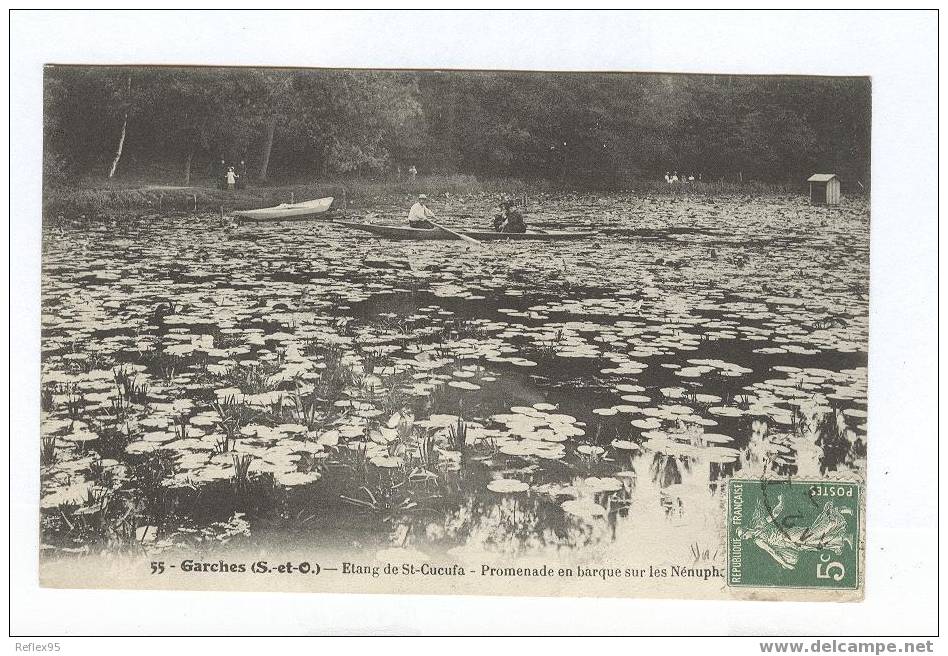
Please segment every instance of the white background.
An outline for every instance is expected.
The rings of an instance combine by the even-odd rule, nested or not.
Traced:
[[[936,633],[937,350],[937,25],[935,12],[531,12],[399,12],[259,13],[231,10],[205,13],[14,12],[11,18],[11,358],[12,630],[18,636],[105,634],[533,634],[930,635]],[[803,604],[587,599],[544,599],[277,594],[65,591],[37,588],[39,301],[42,103],[42,64],[53,63],[220,64],[355,67],[418,67],[872,75],[873,87],[869,480],[866,602],[859,604]],[[65,639],[63,653],[147,653],[185,648],[162,641],[133,644]],[[759,653],[755,641],[683,642],[684,649]],[[254,641],[218,645],[189,642],[205,651],[270,648]],[[640,645],[645,653],[669,647]]]

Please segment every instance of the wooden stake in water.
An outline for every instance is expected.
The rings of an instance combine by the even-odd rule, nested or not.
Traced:
[[[224,214],[223,205],[221,205],[220,208],[220,217],[222,224],[224,221]]]
[[[193,195],[193,211],[195,211],[196,213],[197,207],[196,193],[194,194]]]
[[[295,201],[295,196],[294,192],[291,192],[291,197],[290,202],[292,205]]]

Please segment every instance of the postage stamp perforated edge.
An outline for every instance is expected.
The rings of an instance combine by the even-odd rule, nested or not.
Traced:
[[[762,599],[790,599],[787,594],[798,590],[800,594],[823,593],[807,599],[841,601],[860,600],[864,597],[865,533],[864,510],[865,504],[864,481],[849,479],[801,480],[790,478],[754,479],[735,478],[728,482],[725,510],[726,585],[732,594]],[[745,547],[752,543],[757,549],[756,559],[765,559],[772,566],[780,564],[784,580],[762,580],[763,571],[754,572],[745,567]],[[788,486],[785,490],[802,494],[812,507],[809,514],[797,512],[792,500],[785,500],[782,493],[766,491],[773,486]],[[793,572],[803,553],[817,559],[813,582],[807,583],[803,574]],[[743,493],[745,489],[763,503],[765,517],[760,517],[759,506],[749,508]],[[821,506],[813,497],[834,492]]]

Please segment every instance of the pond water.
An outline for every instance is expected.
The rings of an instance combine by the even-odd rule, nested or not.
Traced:
[[[461,242],[391,242],[319,221],[221,228],[214,216],[162,216],[116,227],[46,234],[43,259],[42,536],[45,555],[279,544],[365,549],[367,555],[463,557],[464,553],[530,554],[634,543],[635,535],[659,536],[672,557],[717,560],[725,481],[733,477],[865,475],[868,317],[868,206],[857,201],[838,208],[810,208],[802,199],[576,196],[530,198],[527,218],[535,228],[599,228],[598,237],[566,242],[493,242],[483,251]],[[455,214],[486,215],[489,198],[452,200]]]

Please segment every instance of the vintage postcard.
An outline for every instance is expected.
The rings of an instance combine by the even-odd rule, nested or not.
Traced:
[[[867,77],[758,76],[644,73],[56,65],[45,67],[42,289],[42,427],[37,437],[41,584],[50,587],[859,601],[865,590],[871,83]]]

